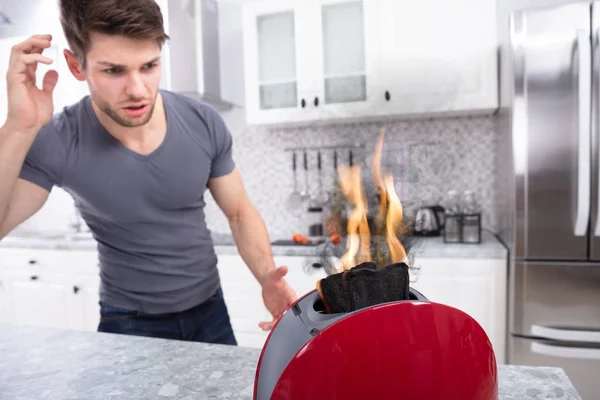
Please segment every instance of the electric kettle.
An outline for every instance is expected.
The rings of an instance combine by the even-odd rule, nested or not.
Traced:
[[[442,230],[444,226],[444,215],[445,211],[443,207],[436,205],[434,206],[422,207],[417,212],[415,220],[415,225],[414,229],[415,235],[422,236],[439,236],[442,234]]]

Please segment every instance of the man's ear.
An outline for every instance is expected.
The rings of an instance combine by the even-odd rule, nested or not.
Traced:
[[[78,57],[74,53],[67,49],[63,51],[69,69],[75,78],[80,81],[85,81],[85,77],[83,73],[83,68],[81,63]]]

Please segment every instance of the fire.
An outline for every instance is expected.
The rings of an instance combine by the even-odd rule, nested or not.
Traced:
[[[361,181],[361,170],[359,165],[348,167],[339,167],[340,186],[343,193],[353,208],[348,220],[347,229],[348,238],[346,252],[340,259],[340,265],[342,269],[347,270],[363,262],[372,261],[371,244],[371,234],[368,222],[368,205]],[[382,128],[374,153],[372,168],[374,182],[379,191],[379,207],[376,222],[378,227],[384,227],[385,238],[392,263],[406,262],[406,251],[397,236],[398,233],[405,234],[405,226],[403,222],[403,211],[401,202],[395,190],[392,175],[388,174],[383,178],[381,170],[381,159],[385,132]]]

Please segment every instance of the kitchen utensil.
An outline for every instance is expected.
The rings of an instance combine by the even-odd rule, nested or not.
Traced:
[[[306,150],[304,150],[303,155],[303,161],[305,180],[305,187],[303,191],[301,193],[302,200],[306,200],[310,199],[309,183],[308,178],[308,165],[307,154]]]
[[[297,163],[296,154],[297,153],[293,152],[293,173],[294,189],[288,198],[287,205],[288,210],[292,212],[298,212],[302,205],[302,196],[301,192],[297,189]]]
[[[471,316],[453,307],[430,301],[415,289],[409,287],[409,300],[391,301],[353,311],[334,314],[327,313],[318,289],[302,295],[278,320],[263,346],[258,362],[254,384],[253,400],[348,399],[433,399],[442,398],[450,400],[467,399],[496,400],[498,396],[497,364],[492,345],[485,331]]]
[[[322,175],[322,162],[321,153],[322,152],[318,151],[317,156],[318,181],[318,192],[311,197],[315,206],[324,206],[329,202],[330,198],[329,194],[323,190]]]

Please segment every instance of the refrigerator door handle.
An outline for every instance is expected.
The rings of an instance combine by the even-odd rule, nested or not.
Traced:
[[[600,344],[600,331],[587,330],[583,329],[578,330],[570,328],[549,327],[534,324],[531,328],[531,335],[545,339],[559,341],[587,343],[596,343]]]
[[[594,236],[600,236],[600,184],[598,184],[597,203],[596,214],[597,212],[596,218]],[[597,29],[595,33],[596,39],[595,41],[597,45],[600,44],[600,29]],[[598,99],[598,109],[595,110],[597,114],[597,118],[600,118],[600,99]],[[599,178],[600,176],[600,151],[598,154],[598,166]],[[600,85],[600,65],[598,68],[598,82]],[[594,134],[597,134],[600,140],[600,128],[598,128],[598,132],[594,132]]]
[[[573,359],[577,359],[600,360],[600,349],[596,348],[586,348],[570,347],[551,344],[536,342],[535,341],[531,343],[531,352],[548,356]]]
[[[578,172],[577,209],[575,221],[574,232],[575,236],[585,236],[587,232],[588,221],[590,212],[591,178],[591,137],[590,133],[591,125],[591,67],[592,63],[591,56],[591,46],[589,34],[584,30],[579,30],[577,36],[577,45],[579,58],[578,83],[578,141],[579,145],[578,160]]]

